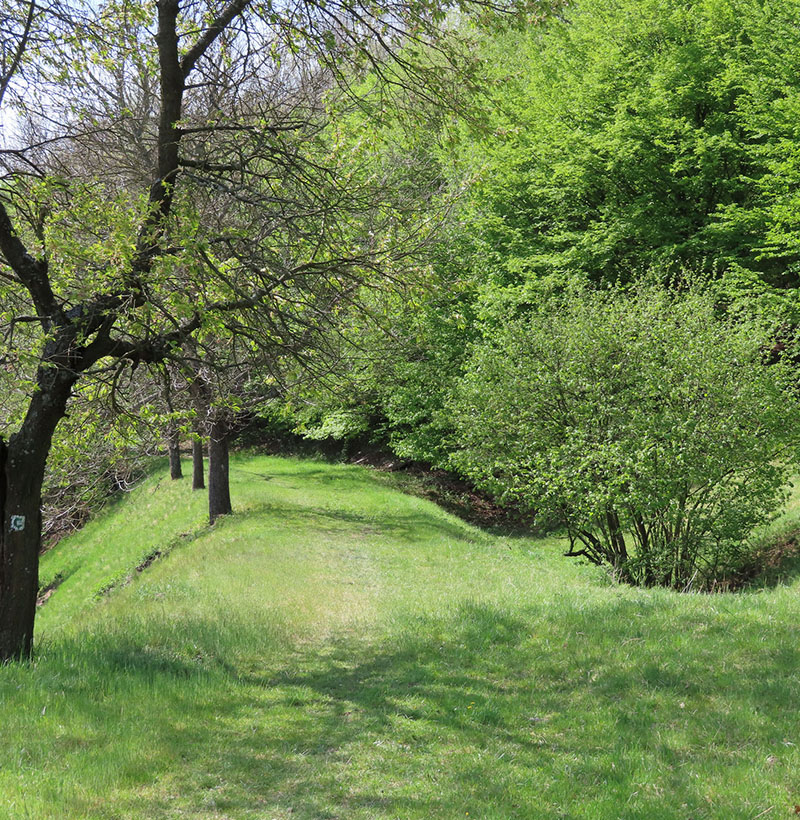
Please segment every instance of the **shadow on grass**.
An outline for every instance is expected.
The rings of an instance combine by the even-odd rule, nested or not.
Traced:
[[[426,500],[460,520],[486,533],[517,538],[541,537],[552,532],[552,526],[543,530],[533,527],[528,517],[521,512],[501,507],[487,495],[475,490],[464,480],[441,470],[426,470],[416,467],[409,472],[402,471],[392,472],[370,470],[361,466],[337,464],[316,467],[305,461],[302,466],[292,470],[279,470],[274,473],[260,472],[238,468],[240,472],[268,480],[275,478],[288,480],[299,479],[307,486],[307,482],[317,485],[326,492],[349,494],[371,489],[381,492],[398,491],[407,496]]]
[[[316,483],[323,487],[337,490],[348,491],[355,487],[362,490],[370,486],[386,488],[379,476],[365,469],[352,465],[321,463],[302,460],[297,461],[283,460],[275,465],[275,470],[257,470],[239,465],[234,459],[231,465],[231,477],[239,473],[258,477],[268,481],[275,479],[285,480],[300,479],[304,483],[309,482]]]
[[[379,642],[349,637],[324,645],[281,646],[264,642],[257,661],[237,665],[215,651],[214,624],[189,624],[195,658],[168,651],[169,637],[152,635],[145,645],[114,646],[83,641],[58,646],[58,657],[71,659],[73,670],[88,670],[102,693],[90,702],[70,696],[70,720],[99,734],[111,727],[127,743],[136,735],[151,757],[150,778],[165,780],[165,789],[139,794],[119,816],[166,817],[181,812],[190,817],[394,818],[469,817],[495,818],[568,817],[735,817],[761,797],[751,775],[772,754],[779,763],[763,772],[763,782],[787,799],[779,757],[789,753],[800,703],[797,672],[800,655],[795,628],[772,623],[756,612],[738,612],[736,618],[700,607],[689,614],[668,603],[664,612],[631,600],[613,600],[583,608],[531,608],[516,615],[487,605],[465,604],[449,618],[413,617]],[[119,777],[134,789],[141,776],[135,766],[121,769]],[[79,671],[59,685],[83,688],[89,685]],[[258,641],[257,629],[242,627],[240,642]],[[101,766],[114,747],[103,747],[91,765]]]
[[[228,523],[233,525],[250,520],[261,523],[266,521],[284,529],[298,523],[304,527],[312,526],[318,529],[352,532],[356,535],[376,535],[411,544],[427,538],[443,538],[473,544],[489,544],[494,542],[493,537],[474,528],[424,511],[404,513],[394,513],[386,511],[361,512],[333,507],[319,507],[304,503],[297,503],[265,501],[251,505],[246,509],[235,514]]]

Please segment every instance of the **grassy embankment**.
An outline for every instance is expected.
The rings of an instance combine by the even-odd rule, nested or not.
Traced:
[[[392,477],[344,466],[257,457],[236,460],[231,474],[238,515],[205,529],[203,496],[159,474],[43,559],[42,579],[64,578],[40,612],[37,661],[0,669],[0,818],[93,818],[487,818],[748,818],[789,816],[800,799],[800,599],[795,582],[741,595],[697,596],[615,587],[598,570],[563,559],[557,541],[494,537],[467,526],[425,501],[396,492]],[[133,569],[166,544],[173,549],[125,584]]]

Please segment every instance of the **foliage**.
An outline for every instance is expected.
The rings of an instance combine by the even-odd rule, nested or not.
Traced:
[[[344,439],[365,435],[389,447],[402,458],[446,466],[454,428],[445,407],[459,377],[465,357],[467,341],[475,335],[475,324],[472,312],[475,294],[468,281],[449,272],[428,271],[401,294],[384,293],[372,300],[372,322],[357,321],[355,317],[346,326],[340,364],[327,380],[322,390],[318,383],[303,393],[311,408],[297,413],[301,430],[307,437]]]
[[[470,96],[471,110],[460,117],[407,125],[406,189],[440,182],[452,200],[446,228],[429,254],[434,273],[428,290],[391,307],[392,344],[366,332],[354,337],[371,355],[350,357],[351,386],[323,403],[339,424],[313,424],[318,434],[368,428],[404,456],[447,466],[455,437],[447,403],[463,369],[466,348],[481,332],[490,335],[556,293],[587,284],[638,280],[650,270],[703,270],[714,280],[719,306],[783,338],[800,317],[795,289],[800,211],[796,206],[796,157],[800,3],[768,4],[755,0],[643,0],[579,0],[564,6],[540,27],[476,35],[476,65],[483,75],[481,93]],[[384,108],[379,116],[384,130],[392,129],[393,110]],[[375,157],[385,156],[386,147],[374,141]]]
[[[484,132],[460,128],[458,146],[460,162],[479,179],[472,197],[472,232],[485,282],[504,288],[511,303],[535,300],[535,283],[543,279],[570,280],[576,273],[595,282],[636,279],[653,265],[745,274],[773,289],[797,284],[797,236],[800,217],[795,190],[798,178],[796,158],[800,3],[763,3],[758,0],[667,0],[577,0],[541,29],[486,38],[481,51],[495,82]]]
[[[800,408],[789,388],[792,370],[785,359],[768,368],[763,365],[763,349],[752,325],[717,319],[711,298],[695,288],[673,294],[648,284],[629,292],[574,292],[567,298],[545,304],[527,319],[512,323],[476,350],[454,407],[462,443],[453,460],[476,482],[545,515],[556,515],[566,527],[572,543],[570,553],[612,566],[620,578],[637,584],[681,587],[709,584],[735,560],[750,530],[768,520],[780,504],[800,434]]]
[[[381,418],[385,435],[399,454],[445,464],[453,432],[445,404],[461,371],[466,345],[483,330],[487,333],[573,283],[630,281],[641,277],[654,265],[675,271],[685,264],[720,277],[719,300],[731,309],[757,315],[770,329],[798,319],[792,267],[796,246],[789,230],[792,175],[788,154],[796,141],[790,101],[797,95],[798,3],[776,6],[749,0],[702,0],[690,4],[652,0],[578,0],[537,28],[478,35],[476,54],[483,77],[483,94],[472,96],[470,116],[409,127],[409,157],[428,154],[427,163],[405,165],[411,183],[429,184],[438,177],[454,199],[441,245],[430,254],[438,283],[415,304],[402,304],[391,324],[397,344],[390,355],[381,355],[345,402],[352,408],[368,402],[370,418]],[[784,190],[782,211],[777,205],[778,191]]]

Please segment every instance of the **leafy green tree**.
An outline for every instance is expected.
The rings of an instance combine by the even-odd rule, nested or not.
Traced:
[[[597,282],[635,279],[652,266],[730,272],[739,291],[760,282],[772,289],[798,285],[798,232],[797,101],[800,90],[800,4],[764,3],[759,0],[578,0],[541,28],[486,39],[481,53],[494,78],[487,132],[473,134],[464,126],[458,132],[460,163],[478,179],[470,199],[478,271],[488,288],[487,303],[502,311],[511,305],[536,301],[538,284],[549,279],[562,286],[575,276]]]
[[[461,444],[453,459],[475,482],[504,498],[527,507],[546,520],[554,517],[566,526],[573,554],[612,567],[618,578],[632,583],[680,588],[708,585],[733,565],[753,528],[767,521],[781,503],[800,439],[800,407],[791,389],[792,369],[785,361],[765,368],[761,340],[752,325],[718,319],[711,297],[694,289],[672,294],[648,284],[630,292],[574,292],[566,299],[550,301],[526,319],[511,323],[476,350],[452,410],[457,420]]]
[[[356,315],[339,329],[343,336],[336,360],[325,379],[303,384],[287,393],[293,400],[297,430],[312,439],[359,440],[367,439],[390,449],[401,458],[447,467],[454,432],[451,418],[445,407],[457,383],[465,362],[468,341],[478,333],[472,311],[475,294],[468,281],[444,272],[430,272],[419,278],[415,286],[394,294],[381,294],[380,303],[372,302],[369,319]]]

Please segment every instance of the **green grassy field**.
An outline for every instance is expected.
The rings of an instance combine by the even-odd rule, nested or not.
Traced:
[[[563,558],[559,541],[495,537],[470,527],[421,499],[397,492],[392,477],[355,467],[261,457],[239,457],[231,470],[236,515],[205,528],[204,496],[160,473],[43,558],[42,581],[62,580],[39,614],[37,660],[0,669],[0,818],[162,818],[294,820],[316,818],[771,818],[793,816],[800,791],[800,597],[792,577],[770,589],[734,595],[686,595],[613,586],[599,570]],[[134,570],[158,549],[164,554],[140,573]]]

